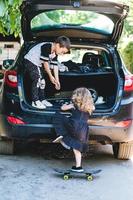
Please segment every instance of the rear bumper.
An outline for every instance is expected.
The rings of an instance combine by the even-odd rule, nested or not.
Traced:
[[[1,115],[0,118],[1,125],[0,128],[0,136],[7,138],[14,139],[20,139],[37,138],[54,138],[55,136],[55,134],[52,128],[52,125],[48,124],[17,124],[13,124],[9,123],[4,115]]]
[[[128,142],[133,141],[133,120],[132,122],[129,126],[125,127],[121,127],[107,126],[90,126],[90,135],[94,136],[91,138],[98,138],[99,141],[99,138],[101,142],[105,140],[106,140],[113,143],[118,142]]]
[[[29,138],[48,139],[52,140],[51,139],[55,138],[55,133],[52,124],[26,124],[18,125],[10,124],[7,120],[5,116],[1,115],[0,118],[1,123],[0,130],[0,134],[3,138],[4,137],[12,139],[27,139]],[[89,127],[89,131],[90,139],[97,140],[101,142],[104,142],[105,140],[111,143],[118,142],[126,142],[133,141],[133,119],[131,123],[129,126],[125,127],[106,126],[90,125]]]

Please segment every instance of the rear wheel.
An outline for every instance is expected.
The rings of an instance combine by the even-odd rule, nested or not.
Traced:
[[[14,141],[8,140],[0,140],[0,154],[2,154],[13,155],[14,153]]]
[[[113,145],[113,149],[114,157],[118,159],[126,160],[130,159],[133,155],[133,142],[127,142],[123,143],[114,143]]]
[[[87,178],[88,181],[92,181],[93,180],[93,176],[92,175],[88,175]]]

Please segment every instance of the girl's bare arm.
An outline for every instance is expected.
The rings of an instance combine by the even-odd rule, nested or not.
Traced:
[[[69,110],[75,107],[74,106],[71,102],[71,104],[64,104],[61,106],[61,110],[65,111],[68,110]]]

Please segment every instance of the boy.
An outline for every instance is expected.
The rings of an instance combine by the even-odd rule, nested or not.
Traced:
[[[45,99],[44,88],[45,90],[45,81],[42,76],[41,71],[42,65],[48,75],[51,82],[55,85],[55,89],[60,90],[60,84],[58,70],[58,65],[57,56],[63,54],[67,53],[70,49],[70,39],[65,36],[61,36],[56,39],[54,43],[50,42],[43,42],[38,44],[32,48],[30,50],[24,57],[25,61],[25,65],[26,69],[30,76],[32,83],[32,106],[37,108],[40,109],[44,109],[47,107],[51,107],[52,105],[51,103],[46,100]],[[53,76],[52,73],[50,67],[51,68],[53,69]]]

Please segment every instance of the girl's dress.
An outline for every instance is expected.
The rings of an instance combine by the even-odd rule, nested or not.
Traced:
[[[57,136],[63,136],[63,139],[62,139],[64,146],[74,149],[76,149],[80,151],[81,152],[86,152],[88,147],[88,143],[89,129],[87,121],[88,121],[89,117],[89,113],[80,111],[77,109],[73,109],[71,110],[72,114],[71,117],[67,117],[62,114],[61,115],[58,111],[55,115],[53,119],[53,123]]]

